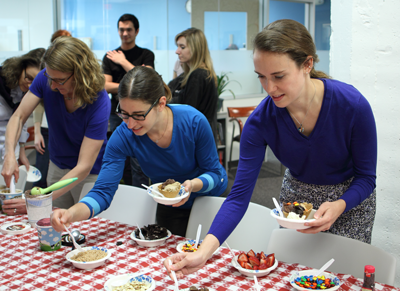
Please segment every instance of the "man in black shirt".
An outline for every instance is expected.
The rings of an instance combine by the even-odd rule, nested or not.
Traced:
[[[103,59],[103,70],[106,82],[105,83],[105,88],[107,92],[112,94],[112,100],[111,98],[112,105],[110,117],[110,128],[113,132],[115,129],[122,121],[115,113],[118,102],[117,97],[119,83],[125,74],[134,67],[143,65],[154,68],[154,53],[149,50],[138,47],[135,42],[136,37],[139,32],[139,23],[137,18],[131,14],[123,14],[118,21],[118,32],[121,39],[121,46],[114,50],[107,52]]]
[[[139,32],[139,23],[137,18],[131,14],[123,14],[118,21],[118,32],[121,39],[121,46],[114,50],[107,52],[103,59],[103,70],[105,78],[105,88],[107,92],[112,94],[111,104],[110,125],[111,133],[121,124],[122,120],[115,114],[118,103],[117,95],[119,83],[127,72],[136,66],[147,66],[154,69],[154,53],[149,50],[138,47],[135,42],[136,37]],[[149,180],[141,170],[141,168],[136,158],[128,158],[127,161],[124,173],[124,178],[125,184],[130,184],[134,186],[141,187],[141,184],[149,184]],[[129,169],[129,160],[130,160],[132,176],[130,176]]]

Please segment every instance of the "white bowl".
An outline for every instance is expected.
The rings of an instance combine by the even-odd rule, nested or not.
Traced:
[[[281,226],[285,228],[292,229],[306,229],[311,227],[309,226],[305,226],[304,223],[314,221],[315,219],[313,218],[316,211],[315,209],[312,209],[307,219],[306,220],[302,220],[290,219],[284,217],[280,217],[279,214],[278,210],[275,208],[276,209],[272,209],[270,213],[272,217],[274,217],[280,225]]]
[[[135,232],[135,231],[132,232],[130,236],[132,240],[134,240],[138,245],[146,247],[154,247],[162,245],[167,239],[171,237],[172,234],[171,233],[168,229],[167,231],[167,235],[166,237],[154,240],[143,240],[136,237]]]
[[[150,195],[157,203],[165,205],[171,205],[175,204],[179,202],[183,199],[189,196],[189,192],[185,192],[185,190],[184,186],[181,185],[181,187],[180,191],[176,197],[172,198],[163,198],[156,194],[151,191],[150,189],[154,189],[158,191],[158,186],[163,183],[157,183],[152,185],[151,185],[147,191],[148,195]]]
[[[177,251],[181,253],[185,253],[182,249],[183,246],[188,243],[193,244],[195,243],[195,240],[189,240],[178,244],[176,248]],[[219,247],[213,254],[213,255],[217,255],[219,252]],[[203,241],[204,240],[200,240],[199,244],[201,244]]]
[[[27,177],[26,181],[29,182],[36,182],[40,180],[42,176],[41,172],[35,167],[30,165],[29,167],[29,171],[27,171],[25,165],[22,165],[18,168],[21,169],[22,169],[27,172]]]
[[[237,261],[238,257],[238,255],[236,255],[232,260],[231,262],[234,267],[242,274],[249,277],[253,277],[254,275],[257,277],[262,277],[267,275],[273,270],[277,268],[278,264],[278,262],[276,258],[275,257],[275,262],[273,266],[264,270],[251,270],[243,268],[240,265]]]
[[[319,270],[314,269],[313,270],[297,271],[293,272],[290,278],[290,283],[295,289],[300,290],[309,290],[311,289],[303,288],[294,283],[295,279],[299,277],[305,276],[309,276],[314,274]],[[325,278],[331,279],[335,282],[336,286],[331,288],[324,289],[324,290],[331,291],[339,289],[340,285],[340,281],[336,276],[332,274],[327,272],[323,272],[320,276],[325,276]],[[313,289],[316,290],[323,290],[321,289]]]
[[[104,285],[104,289],[107,291],[112,291],[113,287],[113,285],[112,284],[117,281],[124,280],[128,280],[129,278],[129,282],[136,280],[140,282],[145,281],[149,282],[151,284],[149,289],[145,290],[147,291],[151,291],[154,290],[156,286],[155,282],[152,278],[152,277],[145,275],[136,276],[133,274],[123,274],[125,275],[121,275],[115,276],[106,281],[106,283]]]
[[[107,253],[107,256],[101,259],[95,261],[85,262],[80,262],[72,260],[71,257],[72,257],[78,253],[80,252],[76,249],[68,253],[67,252],[66,259],[69,261],[77,268],[88,270],[86,269],[93,269],[105,264],[106,260],[110,258],[111,256],[111,251],[104,247],[99,247],[93,246],[91,247],[82,247],[83,250],[101,250]]]

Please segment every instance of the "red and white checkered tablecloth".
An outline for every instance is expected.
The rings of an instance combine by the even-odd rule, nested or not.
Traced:
[[[102,246],[116,250],[106,264],[93,270],[82,270],[76,268],[64,257],[72,248],[64,246],[59,250],[54,252],[44,252],[39,249],[39,244],[36,230],[32,229],[27,233],[13,236],[0,234],[0,290],[102,290],[105,282],[110,277],[121,274],[136,272],[144,268],[151,267],[154,271],[150,275],[156,282],[156,290],[174,290],[173,281],[168,277],[162,264],[165,258],[175,253],[177,244],[185,240],[185,238],[173,236],[162,246],[154,248],[139,247],[130,238],[130,234],[136,227],[100,218],[93,219],[73,224],[72,228],[78,228],[86,237],[86,246]],[[179,281],[180,288],[187,288],[193,285],[209,287],[219,291],[230,290],[254,290],[253,279],[240,274],[230,263],[232,257],[228,249],[221,248],[220,253],[213,256],[203,268],[197,272],[187,276]],[[259,284],[265,288],[261,290],[296,290],[289,284],[290,272],[309,268],[296,264],[279,263],[278,267],[267,276],[259,279]],[[337,274],[342,284],[340,290],[361,290],[362,280],[349,275]],[[21,215],[13,217],[0,215],[0,225],[5,223],[27,221],[27,215]],[[376,290],[400,290],[400,289],[383,284],[376,283]],[[119,241],[124,243],[119,246],[115,245]]]

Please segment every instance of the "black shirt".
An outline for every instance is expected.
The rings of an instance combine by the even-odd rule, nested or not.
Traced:
[[[154,68],[154,60],[155,58],[154,53],[147,49],[140,48],[136,45],[135,47],[129,50],[124,50],[120,47],[115,50],[122,51],[127,59],[131,64],[135,66],[139,66],[143,65],[150,66]],[[120,82],[126,73],[126,72],[121,65],[117,65],[108,58],[106,53],[103,59],[102,68],[103,66],[103,73],[112,76],[112,81],[117,83],[121,83]],[[115,112],[118,102],[117,98],[117,94],[112,94],[112,98],[111,101],[112,105],[111,110],[111,115]]]

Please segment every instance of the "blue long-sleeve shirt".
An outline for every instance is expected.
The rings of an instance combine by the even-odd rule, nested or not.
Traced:
[[[202,179],[203,187],[199,192],[191,193],[189,200],[180,208],[190,209],[196,196],[220,196],[225,190],[227,186],[227,177],[225,169],[220,164],[211,128],[205,116],[194,108],[187,105],[168,105],[173,114],[173,130],[171,144],[166,148],[161,148],[146,135],[137,136],[127,127],[126,123],[122,123],[112,135],[107,145],[103,160],[101,171],[93,189],[80,201],[84,203],[91,209],[91,213],[96,215],[108,208],[118,187],[119,182],[122,176],[126,158],[128,156],[136,157],[144,173],[155,183],[164,182],[168,179],[174,179],[182,184],[185,180],[197,178]]]
[[[332,185],[340,183],[354,177],[350,186],[341,197],[346,203],[346,212],[358,205],[370,195],[375,187],[377,156],[377,138],[375,122],[371,108],[367,100],[352,86],[335,80],[321,79],[324,83],[325,89],[321,110],[315,126],[311,134],[307,137],[299,132],[286,108],[278,108],[269,96],[260,103],[245,124],[241,140],[239,165],[234,184],[231,192],[218,213],[208,233],[215,235],[221,243],[226,239],[240,221],[247,210],[264,157],[267,144],[279,161],[291,171],[291,175],[302,182],[319,185]]]

